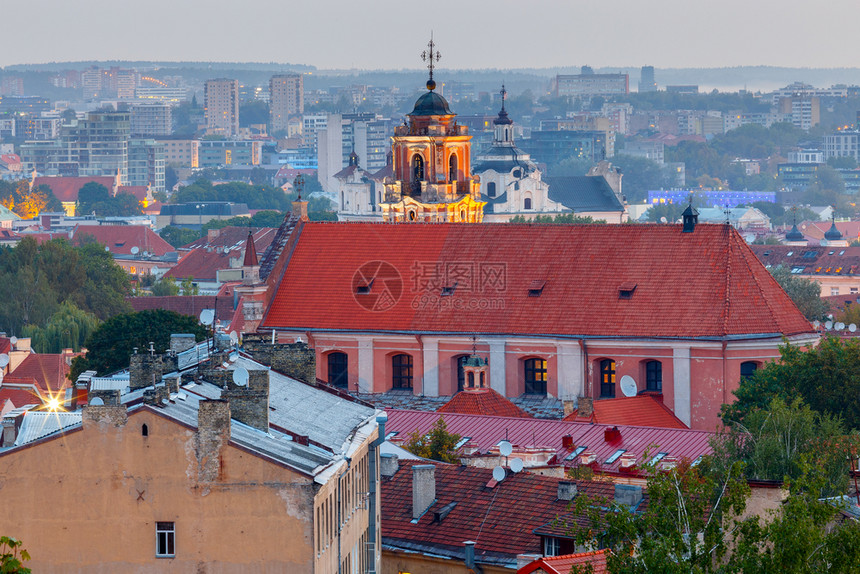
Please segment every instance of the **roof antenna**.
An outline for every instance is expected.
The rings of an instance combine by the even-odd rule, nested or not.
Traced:
[[[301,201],[301,193],[305,182],[303,176],[300,172],[295,178],[293,183],[298,195],[297,197],[297,201]]]
[[[726,217],[726,220],[725,222],[728,226],[730,223],[730,219],[731,211],[727,202],[725,205],[724,213]]]

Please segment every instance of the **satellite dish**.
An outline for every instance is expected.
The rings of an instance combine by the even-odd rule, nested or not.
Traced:
[[[110,252],[110,250],[109,246],[106,245],[105,247],[105,251],[108,252]]]
[[[89,401],[89,405],[92,406],[104,406],[104,402],[102,398],[98,397],[96,397]]]
[[[247,386],[249,378],[249,373],[247,369],[243,367],[239,367],[234,370],[232,375],[233,381],[237,386]]]
[[[522,459],[518,458],[513,458],[510,462],[510,466],[511,470],[515,473],[519,473],[523,470],[524,466]]]
[[[8,365],[10,360],[8,354],[4,353],[0,355],[0,368],[4,368]]]
[[[829,320],[824,323],[825,329],[829,330],[833,328],[833,322]]]
[[[503,481],[506,476],[505,468],[498,466],[493,469],[493,479],[499,482]]]
[[[210,309],[204,309],[200,314],[199,318],[201,323],[208,326],[212,324],[214,320],[214,310]]]
[[[504,440],[499,443],[500,454],[505,457],[509,456],[512,452],[512,445],[508,440]]]
[[[836,330],[842,330],[845,328],[845,324],[841,322],[837,322],[834,326]]]
[[[821,324],[820,321],[816,320],[812,323],[814,328],[817,329],[819,328]]]
[[[234,330],[230,332],[229,336],[231,341],[234,345],[238,343],[238,336],[237,332]]]
[[[621,390],[625,397],[631,397],[636,396],[637,392],[637,386],[635,381],[632,376],[627,375],[621,376],[620,385]]]
[[[857,325],[853,323],[850,323],[848,327],[849,331],[853,333],[856,332],[857,328]]]
[[[136,255],[140,252],[139,247],[135,246],[133,247],[132,247],[130,251],[132,255]]]
[[[18,338],[14,336],[13,335],[10,339],[10,344],[14,346],[15,345],[17,344],[18,340]]]
[[[660,222],[666,224],[664,223],[668,223],[668,221],[666,217],[664,216],[660,218]]]

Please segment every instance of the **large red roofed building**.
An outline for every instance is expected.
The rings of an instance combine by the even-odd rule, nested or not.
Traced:
[[[489,386],[506,397],[546,396],[574,402],[581,396],[596,399],[622,396],[622,378],[627,377],[624,393],[661,392],[663,402],[686,426],[713,430],[721,404],[730,402],[741,378],[775,357],[784,339],[797,346],[815,344],[819,336],[734,229],[726,225],[697,225],[693,216],[686,225],[612,225],[461,224],[385,225],[369,223],[318,223],[290,217],[278,234],[283,236],[261,262],[261,275],[269,288],[259,331],[277,331],[279,342],[306,341],[316,350],[318,379],[344,381],[349,390],[363,393],[410,392],[424,396],[450,396],[458,391],[462,358],[469,355],[475,339],[477,353],[488,358]]]
[[[100,184],[107,188],[111,195],[115,195],[119,184],[118,178],[114,176],[86,177],[54,176],[37,176],[32,179],[31,187],[37,187],[40,185],[46,185],[51,189],[55,197],[61,202],[64,212],[69,216],[74,216],[80,189],[85,185],[92,182]]]

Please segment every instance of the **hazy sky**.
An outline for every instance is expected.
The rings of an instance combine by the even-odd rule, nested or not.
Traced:
[[[392,0],[111,0],[0,0],[0,14],[9,19],[0,36],[0,65],[78,60],[190,60],[284,62],[311,64],[321,68],[420,68],[418,57],[432,29],[443,57],[441,68],[509,68],[581,65],[604,66],[711,67],[741,65],[770,65],[816,67],[859,67],[860,59],[855,30],[860,19],[859,0],[831,0],[819,3],[808,0],[519,0],[436,0],[428,1]]]

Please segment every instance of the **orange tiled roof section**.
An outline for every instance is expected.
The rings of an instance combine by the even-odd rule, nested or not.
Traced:
[[[428,224],[416,225],[306,222],[293,232],[299,236],[293,249],[283,253],[289,259],[261,328],[449,333],[537,334],[567,336],[604,336],[630,338],[706,338],[794,335],[815,331],[734,229],[726,225],[699,224],[692,233],[682,233],[680,225]],[[356,285],[380,261],[387,263],[366,295],[357,290]],[[380,311],[373,304],[391,293],[393,304]],[[535,280],[547,281],[537,297],[529,291]],[[456,281],[458,285],[449,296],[441,294]]]
[[[169,252],[176,251],[172,246],[147,226],[139,225],[77,225],[74,230],[74,242],[79,243],[85,236],[91,236],[99,243],[107,246],[113,255],[132,255],[132,248],[137,247],[139,253],[147,252],[158,256],[162,256]]]
[[[71,385],[66,376],[70,371],[70,364],[66,361],[72,356],[60,354],[34,354],[27,356],[15,370],[10,373],[9,379],[25,379],[30,378],[35,380],[41,390],[55,392]]]
[[[62,202],[72,202],[77,201],[80,189],[87,183],[94,182],[103,185],[111,194],[115,183],[115,177],[111,176],[89,177],[63,177],[42,176],[34,178],[34,186],[45,185],[50,187],[55,197]]]
[[[436,410],[437,412],[497,416],[530,418],[531,416],[493,389],[489,388],[463,390],[457,393],[446,403]]]
[[[515,556],[522,553],[542,553],[540,537],[532,531],[568,512],[569,501],[558,499],[558,478],[523,472],[510,474],[500,483],[492,482],[492,470],[467,466],[435,463],[436,500],[415,524],[412,517],[412,464],[427,464],[434,461],[400,461],[398,470],[391,478],[383,477],[381,487],[382,537],[392,541],[416,542],[428,546],[441,546],[452,550],[462,548],[464,540],[476,541],[476,557],[479,561],[484,553],[501,553]],[[615,490],[613,483],[576,480],[577,491],[595,498],[613,499]],[[435,521],[433,513],[453,502],[458,503],[440,522]]]
[[[593,405],[593,417],[579,417],[577,409],[562,419],[566,421],[585,422],[591,422],[603,424],[683,429],[690,428],[679,419],[655,396],[644,394],[639,396],[594,400]]]
[[[574,566],[584,566],[591,563],[593,574],[604,574],[606,571],[606,549],[601,550],[556,556],[544,556],[517,570],[517,574],[530,574],[534,572],[540,572],[548,574],[569,574]]]

